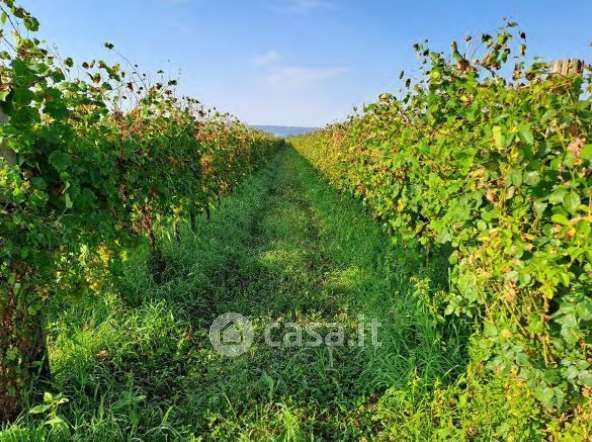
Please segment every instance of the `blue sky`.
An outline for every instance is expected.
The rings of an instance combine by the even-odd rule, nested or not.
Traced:
[[[162,68],[180,76],[182,92],[252,124],[319,126],[346,117],[355,105],[373,101],[380,92],[397,90],[399,71],[418,72],[418,64],[411,46],[415,42],[428,38],[433,48],[446,49],[452,39],[461,40],[468,33],[493,32],[502,22],[502,17],[511,16],[527,32],[530,54],[553,58],[577,57],[592,61],[592,0],[553,1],[549,0],[405,0],[26,0],[20,2],[42,21],[42,38],[56,45],[63,56],[72,56],[79,61],[96,57],[109,57],[102,45],[106,41],[114,42],[117,50],[149,72]]]

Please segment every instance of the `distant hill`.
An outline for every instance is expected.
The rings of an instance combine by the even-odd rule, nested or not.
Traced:
[[[286,137],[300,135],[317,130],[319,128],[307,127],[295,127],[285,126],[263,125],[253,125],[254,128],[262,131],[267,132],[280,137]]]

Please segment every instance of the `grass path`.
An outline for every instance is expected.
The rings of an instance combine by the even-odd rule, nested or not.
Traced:
[[[147,272],[145,252],[131,253],[114,287],[104,290],[104,295],[87,304],[57,309],[51,324],[51,357],[56,389],[70,400],[57,411],[69,423],[52,433],[57,439],[72,440],[329,440],[397,440],[397,423],[408,417],[418,397],[429,393],[436,381],[446,382],[462,369],[464,343],[456,333],[434,322],[429,299],[446,283],[445,261],[425,262],[409,251],[394,248],[375,221],[351,198],[334,193],[297,152],[287,148],[265,169],[248,179],[237,193],[225,199],[210,221],[202,223],[196,236],[185,232],[180,243],[164,234],[161,240],[165,263],[158,285]],[[269,323],[279,323],[273,334],[276,341],[286,338],[287,321],[305,325],[318,322],[343,324],[347,339],[357,339],[360,315],[380,321],[378,339],[382,346],[271,347],[264,342],[264,329]],[[207,335],[212,319],[225,312],[238,312],[252,320],[256,339],[246,354],[233,359],[215,353]],[[41,416],[24,418],[2,434],[6,440],[40,440],[49,431]],[[332,329],[320,328],[325,336]],[[417,422],[418,433],[424,424]]]

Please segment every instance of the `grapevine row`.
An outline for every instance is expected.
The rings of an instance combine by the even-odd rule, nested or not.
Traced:
[[[294,140],[293,144],[338,188],[361,199],[400,244],[420,243],[428,254],[442,244],[450,248],[450,292],[434,300],[444,317],[459,316],[475,324],[470,350],[472,373],[488,373],[485,378],[497,377],[520,388],[522,399],[533,397],[541,406],[539,418],[564,416],[560,420],[585,420],[580,408],[592,392],[592,124],[591,75],[552,75],[543,61],[526,62],[526,34],[514,32],[515,24],[510,22],[495,35],[483,35],[480,42],[484,48],[482,57],[469,60],[454,42],[450,56],[417,44],[416,49],[423,62],[422,77],[416,83],[409,80],[402,96],[387,94],[348,121]]]
[[[38,374],[47,375],[47,358],[43,329],[44,312],[50,299],[71,287],[81,292],[85,279],[75,271],[82,248],[109,259],[124,247],[132,247],[146,238],[156,251],[154,224],[165,219],[176,225],[185,220],[195,221],[197,214],[209,210],[210,206],[278,148],[281,141],[255,131],[225,116],[206,111],[195,100],[176,98],[176,80],[150,83],[146,77],[135,72],[125,73],[119,65],[109,65],[100,59],[76,66],[71,58],[61,59],[51,54],[35,36],[40,23],[11,0],[2,0],[0,4],[2,48],[0,55],[0,104],[6,121],[0,127],[0,252],[0,421],[13,418],[19,411],[23,393]]]

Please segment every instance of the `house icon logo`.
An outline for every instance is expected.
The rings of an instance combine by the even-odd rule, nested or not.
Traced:
[[[212,345],[217,352],[228,357],[234,357],[239,356],[247,351],[253,342],[254,336],[253,328],[249,320],[240,314],[231,312],[220,315],[215,319],[210,327],[209,336]]]

